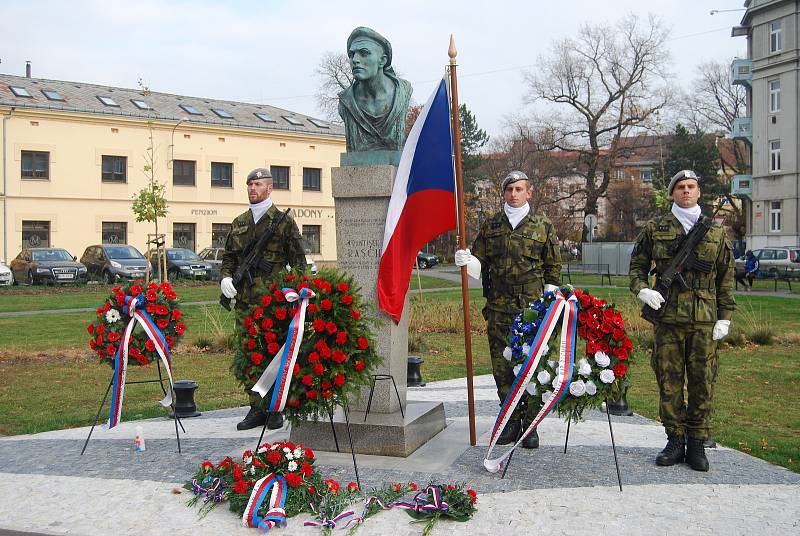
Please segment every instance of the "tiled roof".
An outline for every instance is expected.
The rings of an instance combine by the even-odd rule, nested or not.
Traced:
[[[72,82],[14,76],[0,73],[0,106],[14,106],[20,108],[32,108],[159,120],[178,121],[185,117],[185,122],[211,125],[316,134],[320,135],[345,136],[342,126],[272,106],[153,92],[144,97],[140,90],[122,88],[77,82]],[[12,92],[11,86],[24,88],[32,97],[21,97]],[[64,100],[50,100],[42,90],[56,91]],[[132,100],[144,101],[151,109],[140,109]],[[179,105],[192,107],[203,115],[193,115]],[[111,98],[117,106],[104,104],[99,97]],[[257,113],[273,120],[269,122],[257,117]]]

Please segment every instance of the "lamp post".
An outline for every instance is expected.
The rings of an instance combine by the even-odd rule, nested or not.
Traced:
[[[174,126],[171,132],[170,155],[170,159],[168,163],[168,168],[172,168],[172,163],[174,159],[174,137],[175,131],[180,124],[189,120],[185,117],[182,117]]]

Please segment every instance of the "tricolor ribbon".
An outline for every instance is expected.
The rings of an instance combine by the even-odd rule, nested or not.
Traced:
[[[573,372],[577,325],[578,301],[573,293],[567,300],[561,292],[557,290],[555,297],[546,312],[526,359],[519,370],[508,394],[502,404],[493,429],[488,450],[484,460],[484,466],[489,472],[496,473],[503,467],[503,463],[522,442],[556,406],[563,396],[568,392]],[[559,318],[562,318],[561,340],[559,352],[559,362],[556,376],[553,380],[554,389],[551,396],[516,443],[501,456],[495,459],[489,458],[499,436],[505,427],[514,409],[519,403],[531,379],[535,373]]]
[[[296,311],[289,325],[286,341],[273,358],[251,390],[260,394],[263,399],[272,388],[273,394],[267,409],[269,411],[278,412],[284,410],[291,382],[293,370],[303,338],[306,311],[309,299],[313,298],[316,294],[309,288],[302,288],[299,293],[293,289],[285,288],[283,290],[286,301],[290,303],[301,300],[300,306]]]
[[[145,310],[141,309],[145,303],[145,295],[139,294],[135,296],[126,295],[123,311],[130,318],[124,332],[121,342],[116,351],[114,362],[114,373],[111,392],[111,403],[108,424],[109,429],[118,425],[121,419],[121,414],[128,360],[129,343],[133,329],[137,323],[141,325],[148,338],[154,343],[156,351],[165,367],[168,376],[169,388],[164,399],[159,402],[164,408],[172,405],[173,382],[171,362],[169,356],[169,348],[163,334],[151,317]]]
[[[327,513],[324,514],[322,518],[318,521],[311,520],[304,522],[304,526],[323,528],[335,529],[338,523],[340,523],[347,518],[355,515],[355,511],[349,510],[341,513],[331,518],[329,518]],[[352,523],[361,523],[362,519],[358,517],[351,519],[341,528],[347,528]],[[311,506],[312,510],[316,513],[316,509],[313,504]]]
[[[283,476],[272,473],[258,480],[255,484],[242,517],[243,526],[250,528],[260,528],[264,533],[275,527],[286,527],[286,516],[284,508],[287,494],[287,483]],[[269,509],[266,515],[262,517],[257,514],[271,490]]]
[[[225,484],[223,480],[219,478],[213,478],[210,482],[211,485],[207,488],[202,485],[209,483],[209,478],[206,478],[200,485],[196,479],[192,479],[192,487],[194,495],[200,495],[205,497],[204,500],[205,503],[212,502],[219,502],[223,501]]]
[[[402,501],[391,504],[389,508],[398,508],[408,510],[412,510],[418,513],[429,513],[438,512],[447,513],[449,510],[449,504],[443,500],[441,490],[439,486],[430,486],[424,491],[420,491],[415,495],[412,503]],[[430,493],[431,500],[427,499]]]

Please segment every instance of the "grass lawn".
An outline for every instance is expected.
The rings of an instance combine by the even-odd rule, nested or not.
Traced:
[[[794,346],[799,340],[800,304],[793,299],[742,293],[736,297],[740,308],[734,317],[733,327],[767,326],[779,335],[779,344],[768,346],[723,347],[720,353],[721,365],[715,393],[714,438],[722,444],[742,450],[800,473],[800,373],[794,362]],[[0,434],[30,433],[90,424],[110,377],[111,368],[97,363],[86,346],[88,338],[85,328],[94,313],[70,313],[0,318]],[[423,375],[427,382],[465,376],[463,336],[460,331],[461,292],[455,289],[412,296],[414,311],[424,326],[435,324],[445,329],[421,329],[417,337],[422,347],[414,353],[424,357]],[[243,405],[246,399],[229,371],[230,354],[205,352],[186,345],[175,354],[176,379],[192,379],[201,384],[196,397],[200,411]],[[651,418],[658,419],[656,382],[649,364],[646,327],[636,342],[636,356],[628,398],[634,411]],[[218,306],[184,306],[188,343],[203,337],[214,340],[220,332],[232,330],[232,317]],[[161,392],[156,385],[131,386],[126,394],[125,420],[163,415],[165,411],[156,404]],[[591,291],[624,309],[630,326],[636,325],[638,305],[626,288],[596,288]],[[491,373],[485,334],[473,333],[474,374]],[[217,286],[189,287],[180,294],[216,299]],[[24,295],[43,308],[53,308],[52,303],[64,299],[60,292],[53,295]],[[474,318],[479,317],[484,302],[479,289],[469,291]],[[131,367],[130,380],[154,378],[156,370]],[[95,307],[101,292],[85,288],[73,294],[94,299],[89,306]],[[443,280],[427,276],[423,285],[441,286]],[[13,296],[21,301],[23,293],[4,294],[0,300]],[[23,301],[16,307],[32,309]]]

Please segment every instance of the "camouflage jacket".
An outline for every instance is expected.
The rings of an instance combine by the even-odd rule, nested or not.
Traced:
[[[300,232],[291,215],[287,214],[267,243],[262,259],[271,265],[271,270],[265,271],[262,266],[251,271],[255,282],[251,288],[240,288],[236,298],[242,305],[255,303],[258,298],[258,289],[262,287],[273,271],[281,271],[286,265],[302,269],[306,266],[305,253]],[[232,228],[226,240],[221,267],[221,278],[232,277],[240,262],[244,260],[243,250],[248,243],[269,230],[274,219],[280,217],[281,211],[273,204],[256,225],[249,209],[235,218],[232,223]]]
[[[682,293],[676,283],[671,287],[663,305],[664,311],[661,322],[667,324],[712,323],[719,319],[729,320],[735,309],[735,300],[733,292],[734,261],[731,245],[722,226],[715,224],[694,250],[699,259],[712,262],[713,268],[708,274],[692,270],[682,273],[690,290]],[[630,290],[637,295],[642,288],[650,288],[648,273],[654,260],[656,273],[661,273],[669,264],[681,238],[686,234],[680,222],[671,213],[648,222],[636,240],[630,262]]]
[[[517,312],[531,301],[540,298],[544,283],[556,285],[560,284],[561,263],[557,241],[552,224],[546,216],[530,212],[514,230],[505,214],[502,210],[483,223],[472,247],[472,254],[481,261],[485,295],[488,309],[507,312]]]

